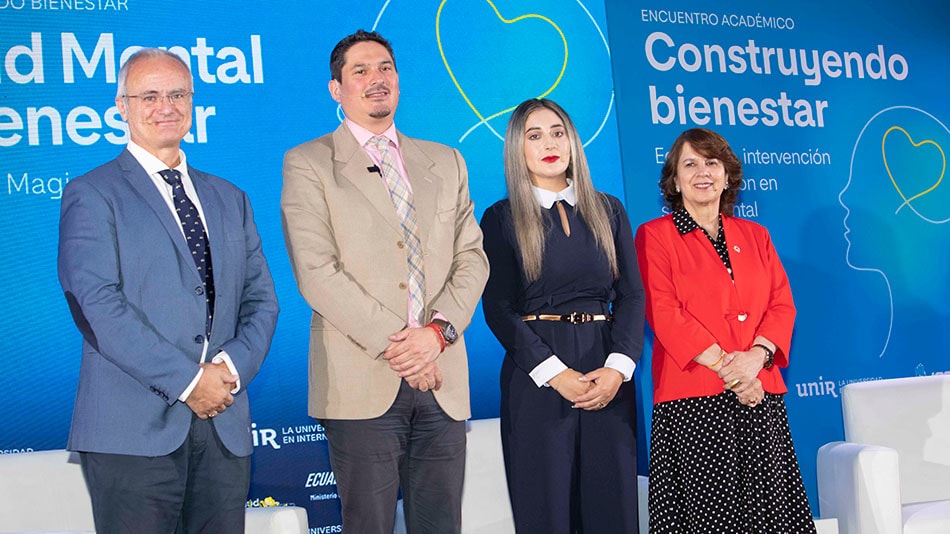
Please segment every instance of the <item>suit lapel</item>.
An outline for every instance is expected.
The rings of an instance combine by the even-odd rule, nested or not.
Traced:
[[[156,188],[151,179],[142,167],[128,151],[124,150],[117,159],[120,167],[123,171],[123,176],[154,212],[180,255],[180,260],[188,264],[194,271],[196,280],[200,282],[200,278],[191,258],[191,254],[181,233],[180,223],[172,213]]]
[[[756,288],[761,281],[757,277],[758,269],[755,264],[758,260],[758,254],[753,245],[748,240],[746,235],[731,217],[723,217],[723,223],[728,246],[728,252],[733,271],[736,289],[739,294],[745,294],[748,288]]]
[[[212,259],[213,263],[217,258],[215,246],[215,242],[223,242],[224,238],[225,226],[224,221],[221,219],[222,211],[213,207],[220,201],[215,190],[209,183],[205,174],[188,165],[188,172],[202,208],[203,220],[211,247]],[[217,270],[217,265],[213,264]]]
[[[233,272],[230,261],[234,257],[228,253],[226,230],[227,226],[223,218],[225,210],[221,208],[222,199],[217,190],[208,179],[208,175],[188,165],[188,173],[202,207],[203,219],[208,239],[213,269],[216,274],[215,279],[219,282],[230,279]],[[228,304],[234,296],[225,291],[218,291],[214,303],[213,315],[220,317],[219,312],[225,309],[230,309]],[[212,338],[217,339],[216,333],[223,321],[213,321],[212,328]],[[201,277],[195,268],[195,276]],[[226,286],[222,283],[216,287]]]
[[[431,169],[435,164],[420,148],[414,140],[398,133],[401,152],[405,163],[413,193],[413,201],[416,212],[420,242],[425,247],[428,241],[428,236],[435,222],[437,199],[437,189]]]
[[[341,176],[351,183],[368,201],[371,205],[384,219],[391,226],[402,235],[401,222],[396,213],[386,185],[378,173],[367,170],[373,163],[345,125],[341,124],[333,135],[335,164],[341,165]]]

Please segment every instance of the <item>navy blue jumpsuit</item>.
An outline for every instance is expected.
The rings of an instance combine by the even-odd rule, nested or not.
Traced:
[[[551,387],[538,387],[527,373],[553,354],[577,372],[585,373],[604,366],[608,354],[619,351],[637,362],[643,345],[644,297],[629,221],[620,200],[605,194],[620,273],[619,279],[612,278],[607,261],[586,223],[574,209],[566,205],[571,232],[569,238],[562,230],[556,207],[542,210],[547,236],[540,279],[529,283],[525,278],[508,200],[499,201],[484,212],[481,224],[491,271],[482,301],[487,324],[506,350],[501,372],[501,432],[509,492],[518,534],[586,533],[590,534],[637,533],[636,402],[633,380],[622,384],[615,398],[603,410],[587,411],[576,409]],[[522,315],[568,313],[613,314],[613,322],[598,321],[581,324],[547,321],[522,321]]]

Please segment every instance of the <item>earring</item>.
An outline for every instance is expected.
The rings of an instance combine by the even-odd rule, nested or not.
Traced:
[[[675,191],[678,193],[680,193],[680,188],[678,184],[676,185],[675,186]]]
[[[724,185],[723,189],[728,189],[729,187],[729,185],[727,181]]]

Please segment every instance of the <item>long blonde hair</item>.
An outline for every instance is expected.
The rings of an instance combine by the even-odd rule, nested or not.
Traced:
[[[566,172],[568,178],[572,179],[575,190],[577,211],[590,228],[597,244],[606,256],[612,276],[616,279],[620,275],[607,206],[607,197],[593,188],[588,165],[576,128],[567,113],[554,101],[546,99],[529,99],[519,105],[512,114],[508,123],[504,146],[504,167],[516,238],[520,249],[527,281],[536,281],[541,277],[545,239],[545,231],[541,210],[531,188],[532,184],[524,153],[525,125],[529,114],[543,107],[554,112],[561,120],[568,134],[571,148],[571,158]]]

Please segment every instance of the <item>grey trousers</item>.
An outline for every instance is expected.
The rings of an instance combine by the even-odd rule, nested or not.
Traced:
[[[244,532],[245,508],[250,480],[250,457],[237,457],[230,453],[220,441],[214,429],[212,420],[193,417],[189,435],[178,449],[166,456],[150,457],[85,452],[80,455],[81,466],[91,498],[96,531],[100,534],[191,534]]]
[[[408,534],[446,534],[459,533],[461,529],[461,497],[464,474],[466,436],[464,421],[451,420],[439,407],[431,392],[419,392],[403,381],[394,403],[386,413],[377,418],[365,420],[321,420],[328,439],[330,458],[342,504],[343,531],[364,534],[393,534],[396,504],[401,487]]]

